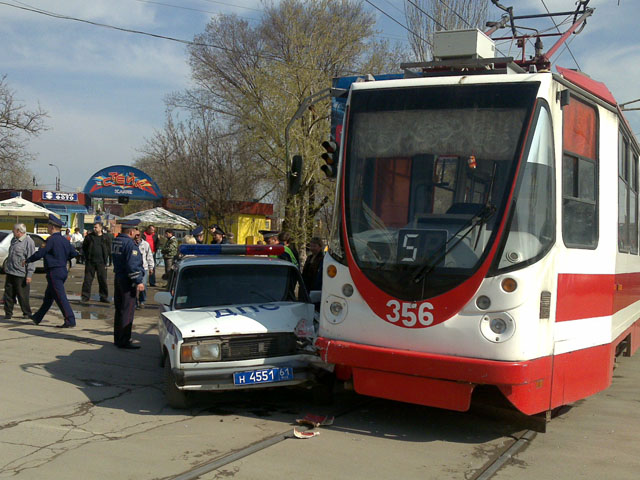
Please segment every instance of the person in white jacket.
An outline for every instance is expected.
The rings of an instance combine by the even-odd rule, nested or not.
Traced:
[[[153,272],[155,265],[153,254],[149,243],[138,233],[135,237],[134,240],[137,245],[142,257],[143,262],[144,274],[143,282],[145,286],[145,290],[138,292],[137,304],[136,308],[141,308],[145,306],[147,291],[146,289],[149,277]]]

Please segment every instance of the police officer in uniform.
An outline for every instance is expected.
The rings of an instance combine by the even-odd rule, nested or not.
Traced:
[[[112,255],[115,278],[114,283],[114,303],[115,307],[114,330],[114,343],[118,348],[129,349],[137,349],[141,347],[131,342],[131,334],[136,304],[137,293],[145,290],[143,281],[144,275],[143,260],[138,247],[133,240],[138,232],[138,227],[139,220],[119,220],[123,230],[114,240],[112,244]]]
[[[204,229],[202,226],[198,226],[193,230],[192,230],[191,234],[195,239],[197,244],[203,244],[204,242]]]
[[[38,326],[54,301],[64,316],[64,323],[57,328],[72,328],[76,326],[75,316],[68,301],[64,287],[64,283],[68,276],[67,262],[79,254],[68,240],[60,234],[63,223],[60,219],[51,214],[49,216],[48,231],[50,235],[47,239],[45,245],[27,259],[28,264],[44,258],[47,283],[43,304],[37,312],[31,316],[32,321]]]
[[[211,244],[227,244],[229,243],[226,237],[226,235],[224,231],[217,225],[212,225],[210,228],[210,232],[212,235],[212,239]]]
[[[269,256],[273,258],[278,258],[289,261],[299,268],[298,262],[293,252],[290,248],[279,241],[279,232],[270,230],[259,230],[259,232],[263,237],[265,241],[266,245],[280,245],[284,246],[284,253],[280,255],[276,256]]]

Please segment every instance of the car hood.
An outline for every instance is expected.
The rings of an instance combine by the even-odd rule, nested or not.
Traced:
[[[313,322],[314,308],[312,304],[293,302],[275,302],[273,303],[257,304],[237,306],[233,305],[227,306],[205,307],[170,311],[161,314],[179,330],[183,338],[204,337],[222,335],[237,335],[263,333],[293,332],[301,318]]]

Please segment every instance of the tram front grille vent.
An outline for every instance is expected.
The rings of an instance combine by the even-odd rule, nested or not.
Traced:
[[[551,301],[551,292],[543,291],[540,297],[540,319],[550,319]]]

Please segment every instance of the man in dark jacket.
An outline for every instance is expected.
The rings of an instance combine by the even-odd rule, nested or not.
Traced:
[[[303,280],[308,291],[317,290],[321,290],[322,286],[322,276],[320,270],[321,270],[324,258],[324,245],[322,240],[318,237],[313,237],[309,243],[309,248],[310,254],[308,255],[302,271]]]
[[[122,231],[114,241],[112,245],[112,252],[115,278],[114,283],[114,303],[115,307],[114,328],[114,343],[118,348],[129,349],[136,349],[141,347],[131,342],[131,334],[135,311],[137,293],[145,290],[143,281],[144,273],[142,255],[133,240],[138,232],[137,226],[140,220],[120,220]]]
[[[96,274],[98,278],[100,301],[104,303],[109,303],[106,265],[109,259],[111,243],[108,238],[103,232],[102,224],[98,222],[94,224],[93,232],[89,233],[84,240],[82,249],[85,260],[85,273],[82,288],[82,301],[86,302],[90,300],[93,279]]]
[[[36,325],[40,323],[54,301],[64,316],[64,323],[57,328],[72,328],[76,326],[75,316],[67,299],[64,284],[68,276],[67,263],[70,259],[77,256],[77,252],[70,243],[59,233],[63,224],[61,220],[50,213],[49,218],[48,231],[50,235],[47,239],[45,245],[28,258],[26,262],[31,263],[43,258],[46,275],[47,285],[42,306],[31,318]]]
[[[209,229],[212,236],[211,244],[227,244],[229,243],[227,239],[224,231],[217,225],[212,225]]]

